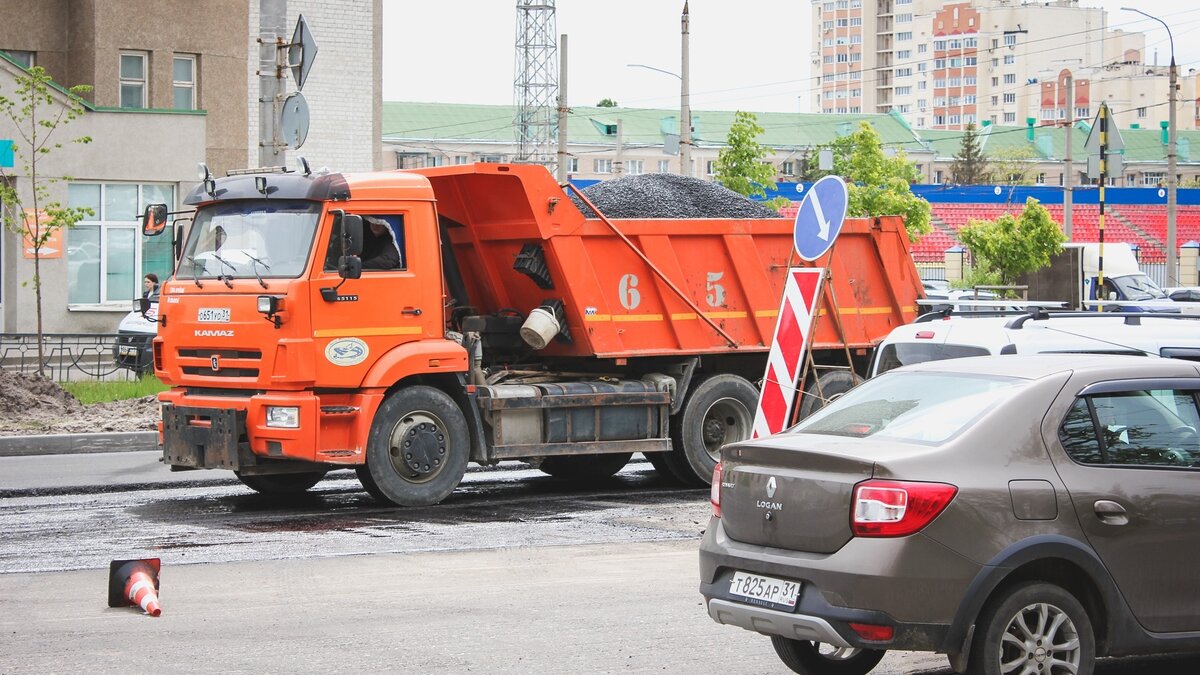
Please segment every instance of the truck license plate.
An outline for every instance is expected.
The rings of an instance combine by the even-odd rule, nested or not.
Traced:
[[[211,322],[228,323],[230,319],[230,308],[200,308],[198,312],[197,322]]]
[[[791,608],[795,607],[801,585],[796,582],[788,581],[737,571],[733,577],[729,588],[732,594],[755,600],[762,601]]]

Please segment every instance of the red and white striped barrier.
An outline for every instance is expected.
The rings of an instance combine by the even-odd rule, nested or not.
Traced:
[[[809,342],[812,319],[821,291],[825,274],[825,268],[789,268],[782,301],[754,421],[752,438],[765,437],[783,430],[787,425],[797,389],[803,361]]]

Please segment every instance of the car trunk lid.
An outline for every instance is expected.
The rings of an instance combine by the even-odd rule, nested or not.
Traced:
[[[721,516],[726,534],[735,540],[751,544],[818,553],[835,552],[852,537],[850,526],[851,505],[854,485],[873,476],[874,460],[838,451],[848,449],[844,440],[836,437],[791,435],[773,438],[766,442],[750,443],[725,449],[721,492]],[[861,439],[856,446],[861,452],[863,445]]]

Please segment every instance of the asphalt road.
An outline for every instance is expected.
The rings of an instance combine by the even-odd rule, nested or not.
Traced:
[[[632,464],[614,479],[584,490],[514,464],[497,471],[474,471],[447,503],[427,509],[380,508],[360,490],[351,472],[334,472],[309,496],[283,505],[251,492],[222,472],[169,473],[145,452],[109,455],[0,458],[0,667],[0,673],[141,671],[172,672],[384,671],[414,673],[787,673],[764,637],[710,621],[696,588],[696,541],[708,521],[707,491],[682,489],[660,480],[645,462]],[[105,602],[108,562],[114,558],[161,556],[163,617],[151,618],[132,608],[109,609]],[[1106,663],[1099,673],[1200,673],[1200,660],[1178,658]],[[944,656],[895,652],[874,672],[949,674]]]

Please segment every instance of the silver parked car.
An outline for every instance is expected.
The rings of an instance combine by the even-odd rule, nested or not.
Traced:
[[[846,675],[871,671],[887,649],[945,652],[956,671],[979,673],[1090,673],[1098,656],[1200,650],[1200,366],[1187,361],[1126,356],[1058,354],[967,358],[905,366],[869,380],[782,434],[725,446],[712,483],[713,516],[700,547],[701,592],[713,620],[768,635],[782,661],[797,673]]]

